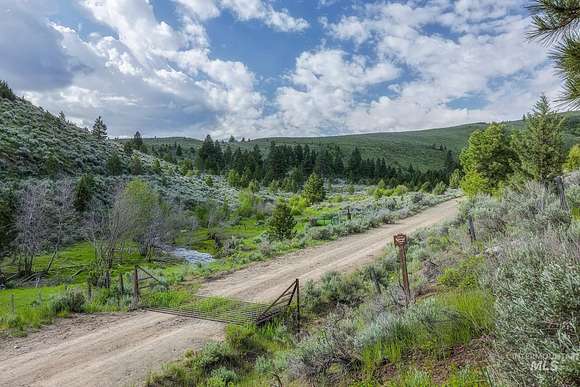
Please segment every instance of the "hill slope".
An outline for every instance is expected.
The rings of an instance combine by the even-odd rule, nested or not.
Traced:
[[[266,154],[272,141],[279,145],[306,145],[316,149],[326,146],[339,146],[347,158],[356,146],[361,151],[363,158],[385,158],[389,165],[397,164],[404,167],[411,164],[422,170],[443,168],[447,150],[451,150],[456,156],[466,144],[470,135],[476,130],[485,128],[488,124],[482,122],[457,126],[424,130],[403,132],[390,132],[320,137],[275,137],[254,139],[250,141],[229,143],[234,148],[252,149],[256,144]],[[168,145],[177,144],[186,149],[200,147],[202,142],[197,139],[182,137],[169,137],[167,138],[148,138],[143,141],[148,145]],[[565,113],[568,119],[565,134],[565,140],[568,147],[580,141],[580,112]],[[521,129],[526,124],[522,120],[506,122],[509,129]]]
[[[56,173],[75,175],[89,172],[97,174],[106,174],[106,162],[115,152],[120,157],[123,164],[127,165],[129,160],[127,155],[122,152],[122,147],[117,143],[106,140],[102,141],[97,139],[87,131],[67,122],[63,122],[57,117],[23,99],[12,101],[0,98],[0,175],[6,175],[20,178],[30,176],[38,176]]]

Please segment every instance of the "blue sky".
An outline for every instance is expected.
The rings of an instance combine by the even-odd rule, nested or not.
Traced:
[[[147,136],[181,135],[202,138],[207,132],[217,137],[307,136],[421,129],[479,121],[519,119],[543,93],[555,97],[561,84],[548,58],[547,49],[524,38],[530,22],[522,0],[349,1],[345,0],[54,0],[3,0],[0,6],[0,52],[6,53],[0,62],[0,74],[19,94],[57,114],[61,110],[74,122],[88,127],[99,114],[107,121],[110,136],[127,136],[139,130]]]

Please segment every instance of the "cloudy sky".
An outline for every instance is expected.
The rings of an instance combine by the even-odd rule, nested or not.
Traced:
[[[127,136],[138,130],[148,136],[184,135],[197,138],[209,133],[222,139],[232,134],[254,138],[274,135],[305,136],[422,129],[479,121],[519,119],[543,93],[555,97],[560,85],[545,48],[524,38],[529,22],[524,0],[433,0],[427,1],[265,0],[0,0],[0,78],[7,80],[17,93],[57,114],[61,109],[72,121],[89,127],[96,116],[103,115],[111,136]]]

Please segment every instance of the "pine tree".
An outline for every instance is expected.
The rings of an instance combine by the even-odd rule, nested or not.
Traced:
[[[528,7],[532,15],[532,29],[529,33],[529,38],[539,40],[545,43],[554,45],[552,56],[557,69],[564,81],[564,89],[560,101],[569,103],[575,108],[580,107],[580,36],[577,31],[580,26],[580,0],[535,0],[533,4]]]
[[[575,144],[570,150],[570,151],[566,160],[564,167],[566,171],[572,171],[580,169],[580,144]]]
[[[324,187],[324,183],[322,179],[317,174],[313,173],[309,177],[306,182],[304,187],[303,194],[304,198],[311,204],[320,202],[324,199],[326,195]]]
[[[548,99],[543,95],[535,106],[532,113],[527,115],[526,122],[526,129],[515,133],[512,140],[514,148],[519,160],[516,164],[517,171],[527,178],[530,178],[537,181],[546,182],[557,175],[561,173],[563,162],[564,164],[565,154],[561,129],[565,119],[555,112],[551,110]]]
[[[0,258],[8,254],[10,250],[13,246],[11,244],[16,239],[17,233],[15,225],[17,209],[17,201],[15,191],[13,188],[5,191],[0,191]]]
[[[107,127],[100,115],[95,121],[91,132],[94,137],[100,140],[103,140],[107,138]]]
[[[297,222],[292,214],[291,208],[284,202],[280,201],[275,207],[269,222],[269,229],[268,234],[271,239],[278,240],[291,239],[294,235],[294,228]]]
[[[141,135],[139,131],[137,131],[134,136],[132,142],[134,149],[136,149],[143,152],[145,151],[145,146]]]
[[[89,206],[92,199],[95,186],[95,182],[92,175],[83,175],[76,184],[74,196],[74,202],[73,204],[76,210],[81,213],[87,210]]]
[[[13,101],[15,101],[17,97],[9,86],[4,80],[0,80],[0,98],[4,98]]]
[[[109,159],[107,161],[107,168],[109,175],[113,176],[117,176],[122,174],[123,173],[123,169],[122,162],[118,154],[117,153],[113,153]]]
[[[136,154],[134,154],[131,160],[131,174],[134,175],[141,175],[143,172],[143,168],[142,163],[140,157]]]

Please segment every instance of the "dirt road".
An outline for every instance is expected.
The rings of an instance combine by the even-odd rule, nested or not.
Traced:
[[[209,341],[222,339],[223,335],[223,325],[218,323],[184,318],[150,312],[137,312],[126,314],[114,314],[91,316],[79,316],[61,321],[27,337],[0,341],[0,386],[112,386],[137,384],[145,378],[150,370],[158,370],[163,364],[178,358],[187,350],[199,348]],[[318,278],[327,271],[351,271],[371,261],[382,254],[386,244],[392,242],[392,235],[400,232],[409,233],[453,217],[457,211],[457,201],[453,199],[393,225],[387,225],[362,234],[354,235],[316,247],[307,249],[249,267],[205,284],[200,291],[202,294],[227,296],[254,301],[269,301],[276,297],[296,278],[303,280]]]

